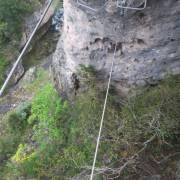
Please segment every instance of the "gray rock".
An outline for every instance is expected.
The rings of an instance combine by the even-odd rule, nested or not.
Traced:
[[[20,80],[24,73],[24,68],[22,64],[23,63],[19,63],[19,64],[16,69],[12,76],[11,81],[10,79],[10,84],[14,85],[15,84]],[[9,75],[9,70],[8,73]]]
[[[118,8],[116,4],[117,4],[117,1],[113,0],[109,0],[111,1],[108,1],[106,7],[106,11],[111,14],[113,14],[117,12],[118,10]]]
[[[147,8],[142,11],[126,10],[123,17],[120,8],[109,11],[105,8],[101,12],[96,13],[85,8],[77,5],[75,1],[70,0],[68,1],[64,1],[64,21],[63,34],[58,43],[56,51],[53,58],[52,70],[56,84],[62,94],[68,95],[72,95],[75,88],[74,82],[72,78],[74,74],[78,74],[79,65],[92,66],[97,70],[97,77],[102,78],[102,83],[107,81],[108,73],[109,75],[111,61],[113,57],[113,53],[116,42],[117,42],[117,49],[112,79],[112,85],[120,92],[122,88],[127,89],[131,87],[157,83],[160,80],[168,74],[180,74],[180,18],[180,3],[176,0],[160,0],[158,1],[154,0],[148,1]],[[140,6],[142,1],[129,1],[131,6]],[[114,7],[114,4],[107,4],[110,6]],[[96,3],[100,2],[102,0],[97,0]],[[81,87],[81,81],[80,83],[79,87]]]
[[[59,31],[63,28],[61,28],[63,25],[64,16],[63,18],[64,10],[61,8],[57,10],[52,18],[52,24],[51,25],[53,30],[56,31],[61,32]]]
[[[29,69],[25,74],[22,80],[23,83],[32,83],[35,79],[37,75],[37,68],[35,67],[33,67]]]
[[[178,169],[177,167],[176,174],[176,180],[180,180],[180,166]]]

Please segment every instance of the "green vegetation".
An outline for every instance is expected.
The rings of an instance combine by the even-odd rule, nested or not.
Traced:
[[[34,8],[38,5],[39,1],[37,0],[28,1],[20,0],[0,0],[0,53],[1,51],[0,58],[0,86],[4,79],[4,75],[7,68],[7,62],[10,62],[15,55],[18,51],[20,38],[21,38],[22,32],[23,19],[28,13],[32,12]]]
[[[25,130],[27,126],[27,119],[29,115],[30,111],[30,104],[28,103],[24,103],[14,111],[11,112],[7,114],[7,115],[2,121],[1,119],[0,134],[0,157],[1,161],[0,166],[0,176],[2,180],[3,175],[4,174],[2,174],[5,169],[6,160],[10,158],[11,158],[16,151],[19,143],[21,143],[21,140],[22,142],[24,137],[23,137]]]
[[[10,113],[8,117],[8,124],[11,131],[17,133],[15,132],[19,133],[17,132],[24,132],[22,131],[26,128],[27,124],[27,118],[28,118],[30,114],[31,106],[29,103],[24,103],[15,111]]]
[[[34,78],[32,82],[25,81],[27,80],[22,81],[22,86],[24,91],[28,94],[32,93],[36,94],[43,86],[50,82],[50,77],[48,71],[45,70],[41,68],[37,68],[34,73]]]
[[[28,80],[28,78],[21,82],[21,90],[14,95],[18,95],[22,93],[34,96],[31,102],[22,103],[19,107],[7,114],[0,122],[0,179],[6,179],[10,180],[21,179],[42,179],[65,180],[75,177],[81,180],[80,173],[84,176],[89,175],[92,162],[99,128],[99,124],[101,117],[104,94],[97,86],[96,72],[94,68],[81,65],[79,72],[81,78],[81,82],[89,86],[86,90],[76,97],[73,102],[63,101],[50,82],[50,78],[47,72],[42,69],[38,69]],[[163,81],[157,86],[138,90],[136,95],[130,96],[127,99],[117,96],[112,89],[108,102],[96,167],[97,180],[104,179],[121,179],[126,180],[137,179],[141,176],[148,175],[152,172],[161,175],[164,180],[166,176],[171,179],[175,179],[175,172],[178,166],[180,143],[180,110],[179,77],[170,77]],[[39,2],[36,0],[31,1],[17,0],[0,0],[0,49],[4,49],[9,42],[13,46],[17,43],[21,36],[21,32],[23,16],[32,10],[34,2]],[[29,54],[28,58],[33,60],[28,66],[36,63],[34,62],[41,58],[36,55],[47,49],[51,52],[48,41],[40,52],[36,45],[35,47],[34,54]],[[0,86],[3,80],[8,63],[5,57],[0,54]]]
[[[6,68],[8,64],[7,60],[2,56],[0,54],[0,87],[4,79]]]
[[[139,137],[143,137],[144,140],[154,135],[155,134],[161,141],[173,139],[172,140],[178,139],[179,127],[180,123],[179,112],[179,107],[180,95],[178,92],[180,88],[180,84],[178,84],[178,77],[174,78],[168,78],[157,87],[153,88],[148,88],[139,94],[134,97],[129,99],[127,103],[123,108],[121,113],[124,120],[125,128],[124,134],[128,141],[129,138],[134,141]]]
[[[23,20],[24,14],[28,13],[28,12],[32,11],[32,5],[35,1],[33,3],[29,1],[19,0],[9,0],[3,1],[5,0],[0,0],[0,45],[2,45],[2,43],[5,43],[13,40],[14,42],[14,39],[19,39],[21,35],[21,27]]]
[[[24,104],[15,111],[9,114],[5,122],[9,122],[6,126],[6,133],[1,137],[0,142],[1,147],[0,158],[4,157],[4,161],[1,165],[1,177],[5,177],[11,179],[16,179],[20,177],[40,179],[67,179],[76,176],[83,171],[86,175],[89,174],[89,168],[92,164],[93,157],[102,109],[103,99],[102,93],[96,93],[100,91],[93,85],[87,92],[83,93],[76,98],[73,105],[61,100],[58,94],[51,84],[47,84],[40,89],[30,104]],[[118,105],[114,101],[113,94],[111,94],[107,110],[106,115],[97,162],[96,166],[103,169],[99,173],[105,175],[106,167],[110,167],[113,171],[109,170],[106,176],[110,178],[117,176],[121,176],[125,179],[134,179],[139,175],[137,170],[141,169],[140,175],[148,173],[140,166],[144,163],[147,167],[151,167],[152,160],[149,158],[152,157],[161,163],[162,159],[170,154],[175,154],[179,148],[179,128],[180,124],[179,119],[179,87],[178,83],[179,78],[171,77],[156,87],[150,87],[143,90],[136,95],[128,98],[127,100],[123,99],[123,105]],[[162,167],[159,173],[163,176],[173,177],[172,175],[175,171],[175,165],[177,160],[169,159],[169,163]],[[126,162],[127,164],[121,173],[119,173],[120,169]],[[14,135],[11,141],[7,139]],[[100,175],[95,178],[99,179]]]

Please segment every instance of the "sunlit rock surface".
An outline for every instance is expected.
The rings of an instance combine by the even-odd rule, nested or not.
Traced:
[[[115,45],[117,42],[117,51],[115,57],[115,63],[112,78],[112,85],[119,91],[125,91],[131,87],[138,86],[144,86],[148,84],[155,84],[162,79],[168,74],[179,74],[180,72],[180,15],[180,1],[174,0],[160,0],[158,1],[154,0],[148,1],[146,9],[141,11],[131,10],[123,10],[115,5],[113,0],[108,2],[102,9],[103,0],[90,1],[89,6],[95,9],[101,9],[99,12],[95,12],[79,5],[74,0],[66,0],[64,3],[64,21],[63,34],[58,43],[56,51],[54,55],[52,68],[56,85],[61,93],[65,95],[72,95],[72,91],[77,91],[76,87],[81,88],[81,82],[77,72],[80,64],[88,66],[93,66],[97,72],[97,76],[102,82],[106,82],[109,74],[110,66],[113,56]],[[143,7],[142,1],[128,1],[128,5],[138,7]],[[79,86],[75,85],[78,81]]]

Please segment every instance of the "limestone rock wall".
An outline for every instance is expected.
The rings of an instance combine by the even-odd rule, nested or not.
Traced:
[[[94,12],[78,5],[75,0],[64,0],[64,23],[63,34],[58,43],[56,51],[54,55],[52,69],[56,84],[62,94],[67,95],[71,95],[77,88],[81,88],[81,81],[77,74],[80,64],[88,66],[92,66],[96,69],[98,78],[105,82],[107,80],[109,73],[111,61],[113,57],[113,53],[116,42],[117,42],[117,50],[115,58],[115,64],[112,77],[112,83],[117,90],[127,89],[134,86],[144,86],[148,84],[155,84],[167,74],[180,74],[180,0],[148,0],[147,7],[143,11],[127,10],[122,10],[121,8],[117,8],[115,0],[109,0],[104,7],[99,12]],[[103,4],[103,0],[97,0],[95,1],[89,1],[89,5],[94,8],[99,8]],[[128,5],[132,6],[142,7],[143,5],[141,0],[128,0]]]

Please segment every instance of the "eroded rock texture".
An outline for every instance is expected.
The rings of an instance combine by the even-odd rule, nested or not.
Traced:
[[[127,10],[123,10],[115,5],[116,1],[110,0],[100,11],[95,12],[78,5],[75,0],[64,0],[64,25],[63,34],[60,39],[55,53],[52,68],[54,75],[54,79],[61,93],[68,95],[81,86],[81,81],[77,74],[80,64],[88,66],[93,66],[97,71],[97,78],[101,79],[105,83],[109,74],[110,66],[116,42],[117,42],[117,50],[115,58],[115,64],[112,79],[112,83],[118,91],[124,89],[134,86],[143,86],[149,84],[155,84],[167,74],[180,74],[180,1],[178,0],[148,0],[147,7],[143,11]],[[98,9],[103,4],[102,0],[97,0],[95,1],[90,1],[89,5],[94,8]],[[128,5],[132,6],[143,7],[142,1],[128,1]],[[79,86],[75,84],[79,82]]]

